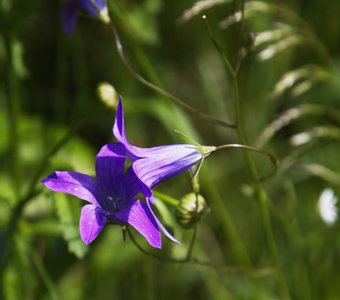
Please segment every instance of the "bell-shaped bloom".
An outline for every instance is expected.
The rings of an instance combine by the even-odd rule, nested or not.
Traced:
[[[158,147],[144,148],[137,147],[130,144],[126,137],[124,123],[124,114],[122,100],[120,97],[117,109],[115,121],[113,129],[113,133],[117,140],[124,145],[128,153],[128,155],[133,162],[133,169],[140,180],[151,189],[155,185],[164,180],[179,174],[189,169],[205,157],[212,153],[217,147],[207,147],[188,144],[179,144],[159,146]]]
[[[80,234],[83,241],[87,244],[91,243],[98,235],[106,224],[116,224],[121,225],[128,224],[135,228],[148,241],[150,245],[156,248],[161,248],[161,235],[159,229],[163,230],[170,239],[177,242],[165,229],[161,224],[151,209],[149,202],[146,202],[133,198],[139,193],[150,196],[148,188],[139,180],[131,166],[124,172],[126,153],[125,147],[120,143],[112,143],[102,147],[96,158],[96,180],[91,176],[72,171],[55,171],[41,182],[52,191],[71,194],[89,203],[82,207],[80,219]]]
[[[105,0],[68,0],[64,6],[62,10],[62,19],[65,33],[70,36],[73,32],[76,24],[79,11],[83,11],[90,16],[99,17],[101,13],[106,11],[107,9]]]

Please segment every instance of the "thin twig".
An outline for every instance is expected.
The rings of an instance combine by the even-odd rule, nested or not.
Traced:
[[[143,253],[149,256],[151,256],[159,260],[168,262],[177,263],[183,263],[188,262],[191,258],[197,234],[197,226],[195,226],[193,230],[193,234],[190,242],[188,251],[184,258],[180,259],[173,258],[164,256],[149,252],[143,248],[138,243],[131,232],[128,226],[126,228],[127,231],[129,236],[136,247]]]
[[[114,36],[115,41],[117,50],[120,58],[127,69],[132,76],[144,85],[153,90],[159,94],[179,105],[188,111],[208,121],[227,128],[231,128],[235,129],[236,128],[235,124],[232,124],[219,119],[208,114],[202,112],[194,108],[188,104],[156,85],[150,82],[144,78],[138,73],[134,69],[129,62],[125,54],[120,38],[115,25],[111,22],[109,26]]]
[[[260,148],[256,148],[251,146],[238,144],[225,144],[227,145],[223,145],[216,147],[216,151],[219,150],[225,149],[236,148],[248,151],[252,151],[266,155],[274,166],[274,171],[269,174],[263,177],[256,177],[256,181],[263,181],[273,176],[277,173],[279,162],[279,161],[274,155],[269,152],[265,150]]]
[[[144,254],[152,257],[156,259],[164,262],[177,263],[182,263],[186,262],[186,258],[182,259],[178,259],[170,257],[166,257],[155,253],[149,252],[142,247],[137,241],[134,237],[129,228],[128,226],[126,229],[128,234],[130,238],[133,243],[137,248],[139,250]]]
[[[199,266],[205,267],[209,267],[214,269],[232,273],[247,273],[252,275],[263,276],[270,275],[276,272],[274,268],[270,267],[256,268],[248,268],[229,266],[220,263],[216,263],[207,261],[203,261],[196,258],[191,258],[191,253],[189,250],[184,258],[180,259],[159,255],[155,253],[149,252],[142,247],[136,240],[131,232],[129,228],[127,228],[128,235],[135,246],[144,254],[166,263],[185,264],[183,263]]]

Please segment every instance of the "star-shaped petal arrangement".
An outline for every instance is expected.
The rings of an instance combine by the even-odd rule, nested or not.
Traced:
[[[106,4],[106,0],[68,0],[64,6],[62,10],[62,19],[65,33],[69,36],[73,33],[77,20],[79,11],[83,11],[90,16],[97,17],[103,12],[107,10]]]
[[[82,207],[80,219],[80,234],[83,241],[87,244],[91,243],[99,234],[106,224],[130,225],[136,229],[148,241],[150,245],[156,248],[161,248],[162,243],[161,239],[160,228],[172,240],[178,243],[164,228],[153,212],[148,201],[144,202],[134,197],[141,192],[143,195],[150,196],[150,190],[139,179],[131,166],[124,172],[126,153],[125,147],[120,143],[111,143],[102,147],[96,158],[96,180],[91,176],[72,171],[56,171],[41,181],[46,187],[55,192],[61,192],[73,195],[89,203]]]
[[[189,169],[204,158],[211,154],[217,148],[215,147],[200,146],[189,144],[177,144],[146,148],[137,147],[130,144],[126,137],[124,122],[124,113],[123,109],[122,98],[120,98],[117,109],[115,121],[113,129],[113,133],[117,140],[124,145],[128,153],[129,158],[133,161],[133,169],[140,180],[151,189],[153,187],[162,181],[179,174]]]

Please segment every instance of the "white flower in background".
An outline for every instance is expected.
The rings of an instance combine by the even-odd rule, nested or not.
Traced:
[[[329,188],[326,188],[321,194],[318,203],[318,207],[320,215],[322,219],[326,224],[330,226],[334,224],[337,220],[338,216],[338,210],[336,206],[336,204],[338,200],[336,196],[335,195],[333,190]]]

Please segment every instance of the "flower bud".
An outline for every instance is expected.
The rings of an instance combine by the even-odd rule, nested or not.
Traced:
[[[104,104],[111,108],[115,108],[117,107],[118,99],[117,101],[118,97],[115,88],[110,84],[106,82],[101,82],[97,87],[97,92],[100,99]]]
[[[107,7],[104,8],[104,9],[100,11],[99,17],[102,22],[106,24],[110,23],[111,21],[108,11]]]
[[[204,198],[199,194],[191,193],[184,196],[181,200],[176,209],[176,220],[182,227],[186,228],[190,228],[194,226],[198,222],[202,215],[208,212],[209,209]]]

